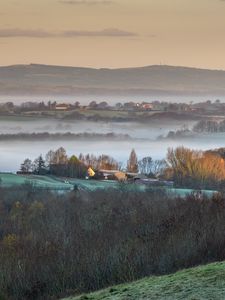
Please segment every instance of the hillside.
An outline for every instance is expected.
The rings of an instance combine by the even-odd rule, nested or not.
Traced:
[[[225,96],[225,71],[213,70],[208,70],[192,68],[167,66],[151,66],[135,68],[117,69],[98,69],[42,65],[31,64],[29,65],[17,65],[5,67],[0,67],[0,95],[67,95],[71,96],[80,95],[119,95],[123,96],[136,95],[146,95],[150,96],[159,95],[218,95]]]
[[[97,292],[76,297],[71,297],[63,300],[126,300],[139,300],[143,299],[156,300],[176,300],[180,299],[205,300],[209,299],[220,300],[225,299],[225,262],[221,263],[216,263],[191,269],[181,271],[171,275],[151,277],[129,284],[120,285]]]

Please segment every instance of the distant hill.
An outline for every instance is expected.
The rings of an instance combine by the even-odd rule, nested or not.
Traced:
[[[4,67],[0,67],[0,95],[69,95],[67,96],[86,95],[118,95],[122,96],[139,95],[152,96],[159,95],[163,96],[167,95],[202,96],[225,96],[225,71],[200,69],[183,67],[163,66],[151,66],[136,68],[112,69],[99,69],[41,65],[31,64],[29,65],[17,65]]]
[[[184,270],[171,275],[161,276],[154,276],[131,283],[112,287],[95,293],[74,297],[67,298],[63,300],[67,300],[122,300],[126,299],[133,300],[141,299],[144,300],[176,300],[181,299],[198,300],[202,299],[207,300],[220,300],[225,299],[225,263],[216,263],[191,269]]]

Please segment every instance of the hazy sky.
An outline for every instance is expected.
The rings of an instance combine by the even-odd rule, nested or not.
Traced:
[[[161,64],[191,66],[215,69],[225,69],[225,0],[0,0],[0,65],[36,63],[79,66],[104,67],[122,67]]]

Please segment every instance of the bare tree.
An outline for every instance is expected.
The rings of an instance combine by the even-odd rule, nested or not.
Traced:
[[[67,153],[66,155],[66,150],[62,147],[60,147],[60,148],[56,150],[54,155],[53,162],[55,164],[66,164],[68,160]]]
[[[28,159],[25,159],[23,163],[21,165],[20,170],[23,172],[28,172],[32,171],[32,162],[31,160],[27,158]]]
[[[133,151],[131,151],[129,159],[127,163],[127,171],[133,173],[138,173],[138,159],[136,153],[134,149],[131,150]]]
[[[148,156],[149,157],[145,157],[138,161],[138,165],[139,171],[140,173],[148,175],[152,173],[152,170],[153,162],[152,158]]]

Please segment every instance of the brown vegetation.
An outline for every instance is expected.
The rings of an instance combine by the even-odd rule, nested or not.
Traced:
[[[68,294],[74,294],[97,289],[115,284],[132,280],[153,274],[160,274],[172,272],[178,269],[214,260],[224,259],[225,238],[223,233],[225,229],[225,201],[221,196],[216,196],[212,199],[201,199],[190,196],[185,200],[177,198],[171,199],[163,192],[151,190],[145,193],[128,192],[122,185],[115,198],[115,191],[98,191],[88,195],[88,202],[86,193],[74,192],[67,196],[57,196],[44,191],[37,191],[29,185],[20,189],[1,189],[0,198],[0,283],[1,299],[53,299]]]
[[[172,177],[177,185],[180,186],[199,188],[220,188],[223,186],[225,179],[225,160],[219,155],[215,153],[211,152],[207,152],[197,151],[182,147],[178,147],[177,149],[168,149],[167,160],[169,167],[167,170],[167,174]]]

